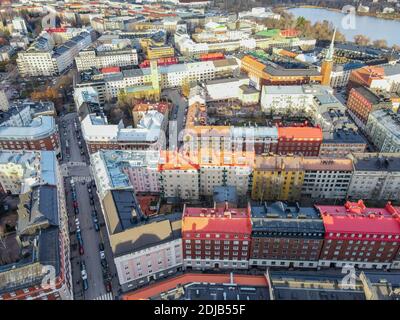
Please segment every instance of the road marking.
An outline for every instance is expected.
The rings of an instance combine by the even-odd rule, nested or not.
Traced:
[[[91,300],[114,300],[113,296],[111,292],[104,294],[93,299]]]

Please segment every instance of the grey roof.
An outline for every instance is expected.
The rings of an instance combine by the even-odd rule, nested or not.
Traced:
[[[57,159],[56,160],[56,155],[54,151],[41,151],[41,160],[40,164],[41,168],[41,178],[44,184],[54,185],[53,186],[57,185],[56,163]]]
[[[259,92],[258,91],[258,90],[251,86],[247,85],[241,85],[240,88],[245,94],[250,94]]]
[[[131,69],[127,70],[124,70],[122,71],[123,77],[135,77],[144,75],[144,73],[142,69]]]
[[[382,66],[384,70],[385,75],[388,76],[400,74],[400,63],[393,65],[384,65]]]
[[[315,68],[305,69],[286,69],[277,65],[267,64],[264,70],[266,72],[274,76],[319,76],[320,72]]]
[[[112,196],[114,201],[118,216],[119,220],[119,225],[114,232],[121,232],[127,229],[134,227],[140,220],[143,215],[137,202],[133,190],[112,190]],[[137,222],[132,219],[134,210],[135,210],[137,215]]]
[[[237,203],[238,199],[237,191],[235,186],[215,186],[213,192],[213,196],[214,202],[219,203],[227,202],[232,203]]]
[[[270,298],[269,291],[267,287],[258,286],[240,285],[236,283],[232,285],[227,284],[205,283],[198,283],[190,283],[185,285],[182,295],[177,295],[177,292],[173,289],[162,293],[156,296],[150,297],[150,299],[159,300],[161,297],[176,300],[269,300]]]
[[[367,144],[367,142],[365,138],[357,131],[350,129],[351,130],[338,129],[333,132],[332,138],[328,139],[324,139],[323,144],[336,143],[347,143],[351,144],[355,143],[362,144]]]
[[[279,201],[268,204],[267,201],[264,205],[254,204],[251,208],[251,216],[253,227],[253,233],[257,235],[279,237],[302,237],[323,238],[324,232],[323,222],[317,209],[313,207],[300,207],[298,203],[290,204]]]
[[[43,185],[38,187],[40,199],[39,197],[38,209],[41,214],[49,221],[50,225],[57,226],[59,225],[58,207],[57,188],[56,186]]]
[[[398,154],[389,155],[389,154],[378,156],[374,156],[359,158],[356,157],[354,163],[355,170],[360,171],[384,171],[395,172],[400,171],[400,158]]]
[[[378,96],[368,89],[366,87],[360,86],[353,89],[355,90],[370,102],[373,104],[378,104],[381,100]]]
[[[59,222],[57,196],[57,190],[56,186],[41,185],[40,186],[33,187],[31,194],[21,204],[25,208],[24,211],[19,214],[18,225],[18,234],[24,234],[26,230],[41,224],[43,223],[47,223],[51,226],[58,226]]]
[[[56,275],[58,275],[60,270],[60,262],[59,239],[59,229],[55,227],[51,227],[46,229],[42,230],[39,236],[39,253],[38,251],[39,257],[39,262],[44,265],[49,265],[55,267]]]
[[[4,126],[0,127],[0,135],[1,139],[8,140],[35,140],[48,137],[49,136],[56,131],[56,124],[54,118],[51,116],[39,116],[31,121],[28,125],[18,127]]]

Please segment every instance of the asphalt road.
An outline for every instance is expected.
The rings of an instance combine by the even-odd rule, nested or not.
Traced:
[[[90,204],[90,199],[87,184],[93,181],[90,171],[89,162],[85,145],[83,145],[84,155],[81,155],[81,150],[78,143],[78,136],[82,136],[78,125],[78,133],[75,132],[74,120],[77,119],[76,114],[68,114],[61,118],[61,122],[59,126],[62,143],[63,161],[62,166],[62,173],[65,178],[67,206],[69,218],[69,223],[71,243],[71,258],[72,274],[74,285],[74,299],[80,299],[91,300],[96,299],[109,300],[118,295],[119,286],[116,276],[112,280],[113,293],[107,293],[104,285],[103,274],[99,251],[99,244],[103,241],[105,248],[105,252],[110,274],[114,276],[116,272],[102,214],[96,193],[96,189],[92,188],[92,194],[94,198],[94,206]],[[81,232],[83,241],[84,254],[80,256],[77,244],[75,218],[79,219]],[[79,214],[75,216],[72,201],[71,186],[70,181],[72,177],[74,179],[79,210]],[[81,276],[80,264],[83,260],[85,262],[88,279],[88,290],[84,292]],[[100,225],[100,232],[95,231],[92,215],[93,210],[96,210]],[[66,151],[65,140],[68,140],[69,148],[69,152]],[[80,138],[81,143],[85,144],[82,138]],[[65,122],[67,128],[62,128]]]
[[[170,129],[168,130],[174,130],[176,125],[178,137],[179,142],[179,133],[184,129],[186,119],[185,119],[187,111],[188,103],[187,99],[183,97],[177,89],[164,89],[163,92],[163,97],[167,97],[173,104],[173,110],[171,114],[170,120]],[[171,122],[171,121],[177,120],[175,123],[171,123]],[[177,144],[180,146],[181,142]]]

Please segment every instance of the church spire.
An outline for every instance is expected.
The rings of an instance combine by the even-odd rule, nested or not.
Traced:
[[[335,27],[331,43],[326,56],[325,60],[329,61],[333,61],[334,49],[334,44],[336,33],[336,29]]]

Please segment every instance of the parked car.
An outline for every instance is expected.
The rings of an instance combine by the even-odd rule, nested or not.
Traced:
[[[102,251],[100,251],[100,258],[101,260],[106,259],[105,253],[102,249]]]
[[[77,207],[75,208],[74,209],[75,215],[78,215],[79,213],[79,208]]]
[[[100,231],[100,227],[99,224],[98,219],[95,215],[95,217],[93,217],[93,221],[95,229],[97,232]]]
[[[94,204],[94,200],[92,199],[90,199],[90,203],[93,207]]]
[[[84,249],[83,245],[79,245],[79,254],[82,255],[84,254]]]
[[[110,281],[106,281],[105,284],[106,292],[112,292],[112,286]]]
[[[75,218],[75,224],[78,228],[80,226],[80,222],[78,218]]]
[[[88,282],[86,278],[84,281],[83,279],[83,287],[84,291],[87,291],[88,289]]]
[[[99,251],[104,251],[104,245],[105,244],[101,243],[99,245]]]

